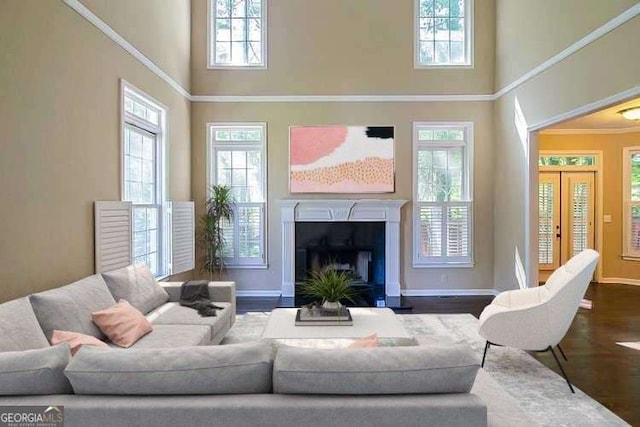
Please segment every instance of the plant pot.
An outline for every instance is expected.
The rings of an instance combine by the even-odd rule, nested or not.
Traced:
[[[323,309],[327,311],[339,311],[341,307],[341,303],[338,301],[325,301],[322,305]]]

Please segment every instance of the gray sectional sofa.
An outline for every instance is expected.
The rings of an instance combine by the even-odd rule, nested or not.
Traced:
[[[286,426],[291,425],[346,426],[396,425],[409,426],[487,426],[487,406],[477,395],[470,393],[479,367],[478,357],[466,344],[323,350],[280,346],[267,340],[231,345],[217,345],[235,321],[235,284],[231,282],[210,282],[209,289],[211,299],[225,308],[214,318],[202,318],[195,311],[176,304],[180,291],[180,283],[163,283],[155,288],[148,288],[148,277],[131,267],[127,270],[92,276],[63,287],[0,304],[0,406],[31,405],[64,406],[65,426]],[[72,358],[67,343],[50,347],[47,337],[53,329],[70,330],[104,338],[91,322],[90,313],[113,305],[120,298],[125,299],[145,314],[153,325],[153,331],[128,349],[83,347]]]

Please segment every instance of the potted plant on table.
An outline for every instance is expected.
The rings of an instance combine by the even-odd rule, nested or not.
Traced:
[[[204,263],[202,268],[209,273],[209,279],[213,281],[214,275],[217,279],[221,278],[224,267],[223,253],[226,242],[224,236],[224,226],[230,222],[233,218],[233,214],[234,200],[231,187],[223,185],[212,185],[210,192],[210,196],[205,203],[205,214],[200,218],[201,226],[200,244],[204,251]]]
[[[339,271],[330,265],[319,270],[311,272],[309,277],[301,287],[300,291],[302,295],[308,296],[317,300],[321,301],[323,309],[331,311],[338,311],[341,307],[341,301],[346,301],[353,302],[353,298],[357,295],[352,285],[353,279],[352,273],[348,271]]]

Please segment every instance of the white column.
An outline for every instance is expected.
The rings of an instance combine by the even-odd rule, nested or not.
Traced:
[[[387,220],[385,226],[385,292],[387,296],[394,297],[400,297],[400,211],[400,207],[392,209],[387,209]]]
[[[288,201],[283,201],[281,206],[282,236],[282,297],[295,297],[295,207],[298,202]]]

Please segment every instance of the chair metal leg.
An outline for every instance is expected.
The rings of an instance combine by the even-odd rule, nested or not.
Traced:
[[[562,356],[565,361],[568,361],[568,359],[565,354],[563,350],[560,345],[561,344],[557,344],[557,347],[560,352]]]
[[[485,347],[482,360],[481,367],[484,367],[485,360],[487,352],[490,346],[490,342],[488,341],[487,340]]]
[[[571,392],[575,394],[575,392],[570,381],[569,380],[563,368],[552,347],[550,345],[548,349],[549,350],[550,350],[561,372],[569,387],[571,391]]]

